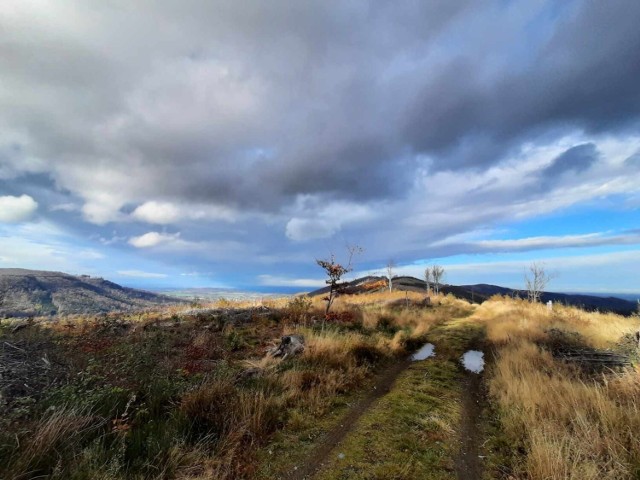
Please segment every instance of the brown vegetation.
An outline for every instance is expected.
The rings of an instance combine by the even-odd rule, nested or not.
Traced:
[[[221,301],[196,308],[174,307],[142,314],[77,317],[57,322],[36,322],[14,333],[10,322],[0,325],[2,365],[15,365],[3,373],[1,407],[6,413],[0,420],[0,478],[26,479],[40,477],[73,479],[253,478],[260,469],[258,452],[282,432],[308,431],[309,425],[331,415],[336,406],[363,387],[379,367],[404,356],[428,339],[436,344],[437,361],[459,356],[461,345],[456,336],[468,326],[485,332],[490,364],[485,376],[496,424],[488,440],[494,477],[531,479],[566,478],[635,478],[640,468],[640,444],[635,434],[640,428],[640,378],[636,368],[585,369],[558,354],[568,348],[597,352],[612,352],[635,361],[634,336],[640,319],[558,306],[549,311],[546,306],[497,296],[479,306],[438,294],[429,306],[418,292],[383,292],[337,297],[327,318],[323,299],[300,297],[271,300],[262,304]],[[282,336],[294,333],[305,336],[305,352],[282,361],[264,354]],[[448,439],[455,424],[453,417],[440,427],[431,421],[429,429],[446,428]],[[452,382],[442,383],[447,399],[458,394]],[[398,414],[412,416],[402,405],[393,405]]]
[[[421,336],[438,317],[434,315],[409,314],[390,307],[358,305],[359,299],[340,298],[333,318],[325,318],[321,301],[298,297],[269,301],[268,306],[222,301],[196,308],[172,307],[153,313],[83,317],[55,322],[41,321],[14,333],[9,322],[0,326],[2,342],[34,354],[33,346],[50,345],[49,358],[55,358],[63,372],[54,383],[45,377],[38,390],[3,392],[7,413],[0,426],[0,478],[25,479],[39,477],[79,479],[162,478],[251,478],[256,467],[254,452],[277,430],[297,428],[302,419],[325,415],[339,396],[349,394],[359,388],[378,366],[413,347],[412,340]],[[304,335],[307,344],[303,354],[284,361],[263,355],[273,341],[293,332]]]
[[[584,312],[574,308],[556,306],[551,312],[545,306],[507,298],[495,297],[478,308],[475,317],[486,323],[488,339],[496,346],[495,363],[490,371],[489,388],[497,409],[506,444],[511,445],[505,455],[510,456],[510,469],[516,478],[541,479],[615,479],[636,478],[640,468],[640,441],[636,435],[640,426],[640,376],[637,368],[623,368],[616,370],[584,369],[553,356],[557,349],[578,346],[583,349],[612,349],[624,352],[631,334],[638,326],[638,318],[627,318],[616,315]],[[564,345],[559,344],[559,338],[564,340]]]

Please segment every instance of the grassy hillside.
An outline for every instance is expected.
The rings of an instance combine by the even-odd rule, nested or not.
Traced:
[[[548,292],[542,292],[541,297],[542,304],[550,301],[564,305],[569,305],[592,311],[614,312],[623,315],[629,315],[637,312],[638,304],[635,299],[628,299],[581,294],[571,294]],[[517,298],[527,298],[527,291],[486,284],[464,285],[441,285],[440,292],[446,294],[451,294],[458,298],[474,303],[481,303],[496,295],[502,295]],[[348,294],[356,294],[369,293],[373,291],[383,291],[388,288],[388,277],[374,276],[366,276],[347,283],[344,291]],[[422,293],[426,290],[426,281],[408,276],[395,276],[392,281],[392,290]],[[324,296],[329,290],[329,286],[308,293],[312,296]]]
[[[116,310],[123,311],[152,307],[164,304],[175,303],[179,301],[166,296],[124,287],[100,278],[85,276],[75,276],[59,272],[40,271],[20,269],[0,269],[0,317],[17,317],[80,314],[108,312]]]
[[[449,296],[432,297],[431,305],[424,305],[422,293],[387,292],[340,297],[329,320],[322,316],[323,301],[300,298],[267,301],[259,307],[224,301],[197,308],[169,307],[143,314],[76,317],[56,322],[37,322],[16,331],[7,320],[0,325],[0,409],[0,478],[120,479],[301,478],[307,474],[324,479],[353,478],[463,478],[471,472],[487,478],[612,478],[636,478],[640,468],[639,420],[640,380],[636,367],[633,334],[640,318],[584,312],[570,307],[547,308],[497,296],[478,306]],[[301,355],[283,360],[265,356],[265,350],[284,334],[294,332],[305,336],[307,347]],[[469,373],[460,366],[460,355],[470,348],[484,350],[488,365],[482,374]],[[419,362],[407,362],[408,354],[428,341],[435,345],[435,357]]]

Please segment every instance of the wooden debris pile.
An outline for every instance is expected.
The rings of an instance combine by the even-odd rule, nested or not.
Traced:
[[[594,370],[601,370],[607,368],[619,368],[631,365],[631,362],[628,356],[614,351],[589,349],[561,349],[553,353],[555,356],[569,362]]]

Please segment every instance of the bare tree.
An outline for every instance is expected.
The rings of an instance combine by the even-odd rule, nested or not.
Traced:
[[[529,267],[528,272],[525,271],[525,283],[529,301],[533,303],[535,302],[539,302],[541,295],[545,289],[552,277],[547,273],[544,264],[534,262]]]
[[[357,245],[351,246],[347,245],[348,259],[346,266],[336,262],[333,252],[328,259],[316,259],[316,263],[325,270],[327,277],[326,284],[329,285],[329,294],[325,299],[327,302],[325,314],[328,314],[335,298],[343,291],[347,284],[341,279],[345,274],[352,271],[352,263],[354,255],[361,253],[363,249]]]
[[[440,290],[441,282],[444,276],[445,272],[444,268],[438,265],[433,265],[431,268],[431,276],[433,283],[435,294],[439,294]]]
[[[430,292],[431,282],[431,270],[428,266],[424,271],[424,277],[426,286],[426,290],[428,294]]]
[[[395,262],[393,260],[389,260],[386,266],[386,269],[388,281],[389,292],[393,291],[392,290],[393,272],[396,266]]]

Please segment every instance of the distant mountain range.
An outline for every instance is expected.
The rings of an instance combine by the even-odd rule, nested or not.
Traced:
[[[64,314],[92,314],[113,311],[126,311],[179,302],[181,300],[163,295],[125,287],[103,279],[84,275],[76,276],[59,272],[41,271],[21,269],[0,269],[0,317],[19,317]]]
[[[597,310],[618,313],[624,315],[629,315],[637,311],[637,302],[611,296],[607,297],[592,295],[543,292],[540,299],[545,303],[550,300],[559,303],[579,307],[590,311]],[[446,294],[450,293],[455,296],[476,303],[481,303],[496,294],[511,296],[527,297],[526,291],[486,284],[477,284],[475,285],[441,285],[441,291]],[[374,276],[366,276],[350,282],[346,288],[346,293],[357,294],[372,291],[371,286],[376,287],[381,281],[386,282],[386,277]],[[424,292],[426,288],[426,282],[415,277],[403,276],[393,278],[392,286],[394,290]],[[328,293],[328,286],[309,293],[310,296],[322,295]]]
[[[75,276],[66,273],[20,269],[0,269],[0,317],[19,317],[63,314],[91,314],[115,311],[128,311],[187,301],[196,297],[206,301],[221,298],[251,300],[269,296],[264,294],[238,291],[230,289],[204,289],[164,290],[171,296],[121,286],[104,279],[85,275]],[[628,315],[637,311],[637,303],[622,298],[591,295],[545,292],[541,295],[543,303],[549,300],[590,310],[608,311]],[[486,284],[471,285],[442,285],[442,293],[449,293],[479,304],[495,294],[526,297],[525,291]],[[357,294],[386,288],[386,277],[366,276],[348,283],[347,292]],[[425,292],[425,281],[412,277],[405,276],[393,278],[393,290]],[[326,287],[312,292],[311,296],[326,294]]]

